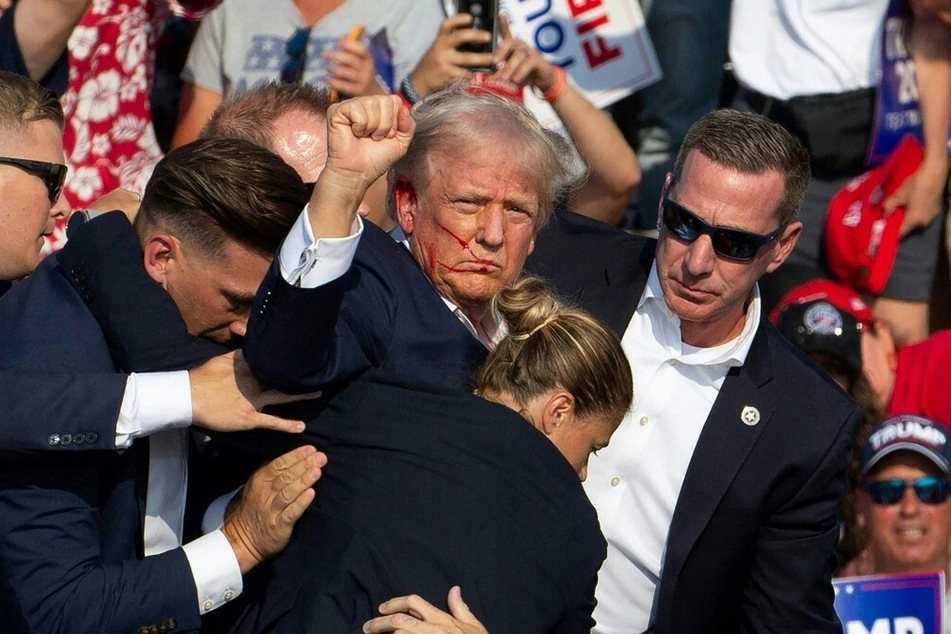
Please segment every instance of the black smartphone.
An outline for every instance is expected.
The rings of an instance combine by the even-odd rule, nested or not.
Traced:
[[[484,44],[468,44],[459,46],[459,50],[464,52],[487,53],[494,53],[498,39],[499,19],[499,0],[456,0],[456,13],[468,13],[474,18],[470,28],[487,31],[492,34],[492,41]],[[479,70],[491,73],[495,68],[475,68],[472,70]]]

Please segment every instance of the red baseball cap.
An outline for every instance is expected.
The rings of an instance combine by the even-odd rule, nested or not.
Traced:
[[[834,196],[830,203],[826,220],[825,233],[826,259],[830,270],[837,279],[851,287],[879,294],[884,289],[894,263],[900,240],[899,231],[906,211],[901,206],[886,217],[881,203],[899,188],[906,179],[918,169],[923,157],[922,146],[913,135],[905,135],[883,164],[855,178]]]
[[[865,325],[873,320],[873,313],[866,303],[851,289],[828,279],[814,279],[792,289],[782,297],[770,314],[770,319],[785,337],[794,343],[805,352],[824,351],[835,355],[846,361],[858,373],[862,368],[860,335]]]

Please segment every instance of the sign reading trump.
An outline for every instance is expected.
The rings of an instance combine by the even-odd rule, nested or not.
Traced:
[[[942,634],[944,595],[944,572],[920,574],[858,577],[840,579],[833,582],[835,597],[835,608],[846,634]]]

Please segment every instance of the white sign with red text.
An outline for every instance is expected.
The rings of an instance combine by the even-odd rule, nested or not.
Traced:
[[[662,76],[653,46],[648,36],[640,6],[636,0],[503,0],[502,7],[510,18],[513,34],[536,48],[550,61],[565,69],[573,84],[588,99],[598,107],[605,107],[643,87],[658,81]],[[557,118],[550,106],[530,91],[525,91],[525,103],[543,123],[556,122]]]

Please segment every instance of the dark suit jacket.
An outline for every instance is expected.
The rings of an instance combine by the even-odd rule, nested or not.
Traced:
[[[408,250],[371,223],[366,223],[349,273],[332,283],[312,289],[297,288],[283,281],[276,259],[257,294],[244,343],[245,358],[257,377],[267,385],[291,392],[301,392],[343,384],[370,368],[379,368],[429,384],[464,388],[470,372],[482,362],[488,353],[448,309]]]
[[[92,372],[88,365],[80,374],[66,372],[68,365],[61,359],[45,364],[36,372],[26,372],[12,360],[24,347],[16,346],[0,353],[10,361],[2,367],[18,367],[12,370],[0,369],[0,410],[3,414],[0,429],[0,451],[45,450],[60,452],[114,449],[116,422],[126,385],[126,375],[115,371],[160,371],[194,366],[222,350],[208,341],[188,336],[180,319],[149,321],[149,329],[141,329],[142,315],[163,314],[177,315],[178,311],[168,295],[160,290],[142,268],[142,253],[137,237],[122,213],[105,214],[79,231],[73,231],[74,224],[81,216],[71,219],[70,241],[57,254],[60,267],[98,320],[116,367],[104,372]],[[48,344],[59,345],[60,337],[70,337],[73,329],[68,322],[56,323],[54,315],[41,314],[40,318],[50,335]],[[20,311],[27,309],[23,305],[7,313],[14,320],[22,319]],[[116,334],[122,329],[129,331],[120,336]]]
[[[323,449],[330,459],[318,484],[316,502],[297,525],[290,546],[273,562],[266,588],[243,619],[237,631],[278,631],[329,634],[359,631],[363,622],[377,615],[377,605],[390,598],[415,592],[443,610],[450,586],[461,585],[467,604],[492,633],[590,632],[594,582],[606,550],[594,512],[573,469],[549,440],[513,411],[454,389],[422,389],[401,379],[374,371],[337,395],[320,415],[309,421],[303,439]]]
[[[845,489],[845,472],[860,417],[850,399],[798,352],[764,319],[760,324],[745,364],[729,372],[703,429],[688,469],[670,527],[656,606],[655,632],[779,632],[842,631],[834,613],[831,577],[835,564],[833,551],[838,535],[836,518]],[[607,321],[619,335],[624,332],[643,291],[653,255],[652,243],[569,213],[559,213],[538,239],[526,268],[548,277],[561,292],[576,297],[584,307]],[[747,403],[758,407],[762,417],[756,426],[742,424],[739,413]]]
[[[122,453],[93,451],[5,455],[0,473],[0,631],[134,631],[144,626],[164,624],[175,631],[197,630],[200,622],[195,587],[182,549],[136,561],[141,552],[141,523],[147,467],[147,445],[137,441],[132,448]],[[66,373],[114,373],[116,369],[99,328],[80,297],[69,283],[55,255],[44,261],[34,275],[7,293],[0,304],[0,364],[4,370],[29,372],[56,371]],[[111,412],[110,424],[114,438],[115,412]],[[100,415],[95,408],[88,415]]]

